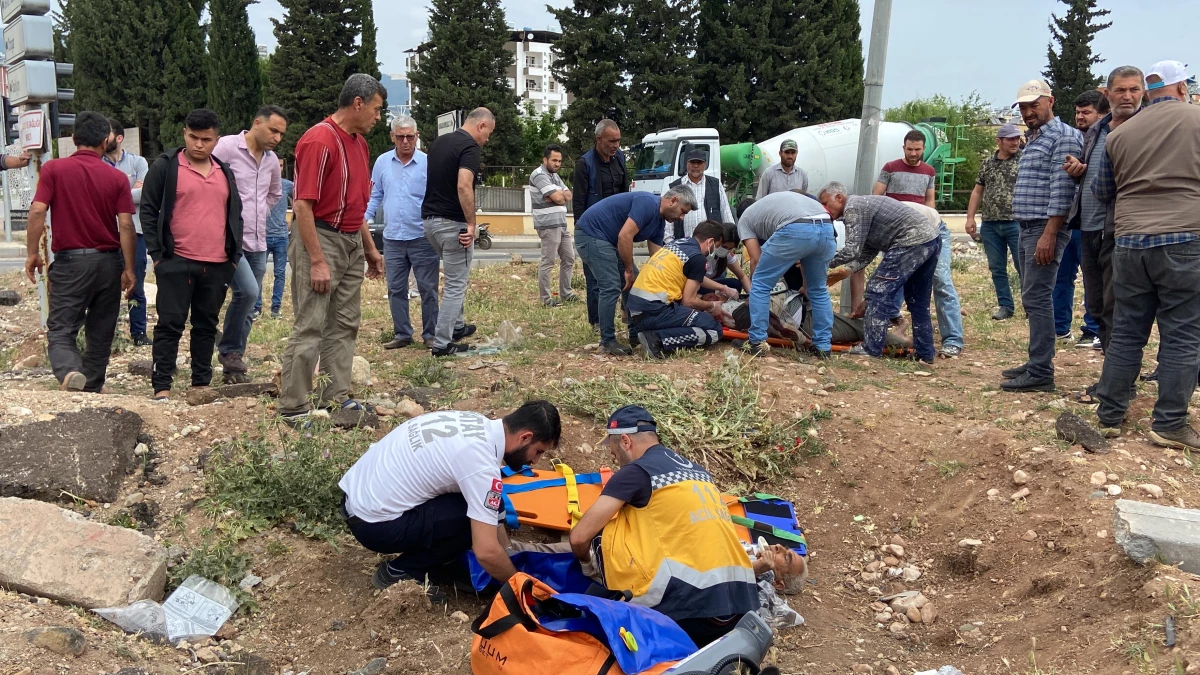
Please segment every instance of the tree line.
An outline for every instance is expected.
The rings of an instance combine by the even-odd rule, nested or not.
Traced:
[[[62,0],[55,16],[56,60],[76,64],[68,85],[77,92],[67,109],[100,111],[140,130],[144,154],[151,157],[182,142],[182,122],[190,110],[206,106],[218,114],[224,134],[249,128],[256,110],[267,102],[283,107],[290,115],[288,132],[277,151],[289,158],[299,135],[331,113],[345,78],[358,71],[380,77],[376,48],[376,31],[371,0],[279,0],[285,11],[282,20],[272,20],[278,47],[269,60],[260,57],[246,9],[252,0]],[[382,153],[389,144],[385,120],[367,137],[374,154]]]

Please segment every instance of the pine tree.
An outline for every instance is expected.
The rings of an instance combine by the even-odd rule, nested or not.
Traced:
[[[276,152],[290,159],[296,141],[308,129],[335,111],[339,94],[347,78],[359,69],[355,40],[358,36],[361,19],[358,11],[347,11],[345,0],[279,0],[286,11],[283,21],[272,19],[278,46],[271,59],[270,85],[266,98],[289,112],[289,127]]]
[[[629,22],[629,0],[574,0],[570,7],[550,10],[561,25],[563,37],[553,44],[553,72],[566,91],[574,96],[574,101],[563,111],[562,118],[568,138],[567,154],[575,159],[595,145],[595,124],[606,116],[622,126],[626,139],[634,138],[627,129],[632,122],[629,90],[625,83],[626,59],[626,44],[620,36],[626,35]]]
[[[165,147],[181,146],[183,142],[183,122],[189,112],[197,108],[206,106],[206,91],[204,34],[199,22],[199,14],[196,8],[196,0],[160,0],[162,5],[169,10],[168,29],[162,55],[162,86],[160,96],[157,100],[162,112],[161,123],[157,141]]]
[[[797,83],[799,91],[798,127],[845,119],[861,117],[864,89],[863,47],[860,36],[861,30],[858,0],[811,0],[806,2],[800,33],[792,38],[801,67]]]
[[[1065,16],[1061,17],[1052,14],[1049,26],[1052,38],[1047,48],[1048,66],[1043,73],[1055,97],[1054,113],[1066,123],[1073,123],[1075,98],[1087,90],[1096,88],[1101,81],[1090,68],[1104,60],[1092,52],[1091,43],[1096,33],[1111,26],[1111,22],[1099,23],[1100,19],[1111,13],[1107,9],[1097,9],[1097,0],[1059,0],[1069,7]],[[1056,41],[1058,45],[1057,53],[1054,45]]]
[[[748,141],[755,111],[751,107],[752,93],[758,89],[762,80],[762,41],[767,33],[770,3],[745,2],[737,0],[700,0],[695,65],[695,78],[692,99],[697,122],[718,129],[722,143],[728,144]]]
[[[167,143],[162,137],[164,112],[189,106],[182,114],[204,102],[203,44],[196,14],[190,0],[164,0],[160,2],[140,2],[136,0],[70,0],[60,4],[61,16],[60,29],[67,62],[75,64],[71,83],[76,92],[75,110],[94,110],[116,117],[126,124],[140,128],[144,154],[153,159]],[[178,44],[182,35],[192,35],[190,64],[174,56],[187,54],[186,40]],[[178,135],[183,115],[174,116],[165,133]],[[167,83],[168,71],[183,84]],[[181,72],[194,74],[189,78],[181,78]],[[180,21],[191,21],[180,30]],[[187,96],[195,97],[190,102],[181,100]],[[182,92],[169,89],[181,86]]]
[[[262,83],[259,72],[259,58],[254,34],[249,24],[246,6],[257,0],[210,0],[210,20],[207,65],[207,95],[209,107],[216,112],[221,123],[223,134],[233,134],[249,127],[257,110],[263,103]]]
[[[696,44],[696,23],[698,0],[631,0],[629,16],[630,31],[625,42],[630,100],[637,103],[630,108],[632,123],[622,130],[624,134],[636,139],[664,128],[689,126],[691,121],[687,103],[693,91],[694,65],[692,59]]]
[[[493,166],[518,164],[522,155],[521,128],[517,119],[517,100],[509,83],[509,72],[516,67],[513,54],[504,47],[511,35],[499,0],[431,0],[429,27],[431,38],[423,47],[418,64],[409,74],[414,93],[414,115],[420,129],[435,130],[438,114],[460,109],[465,114],[476,107],[485,106],[496,116],[496,128],[482,153],[483,163]]]
[[[381,76],[377,54],[377,32],[371,0],[359,0],[360,24],[361,38],[358,53],[359,64],[358,71],[370,75],[378,80]],[[371,158],[376,157],[386,152],[392,145],[389,134],[390,122],[386,110],[379,121],[366,136]],[[399,92],[389,92],[389,95],[397,95]]]
[[[750,105],[753,110],[749,134],[756,140],[766,139],[793,128],[856,116],[860,113],[863,93],[863,73],[857,2],[853,0],[778,0],[772,3],[762,58],[762,75]]]

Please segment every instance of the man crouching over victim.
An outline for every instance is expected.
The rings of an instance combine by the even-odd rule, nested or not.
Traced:
[[[675,621],[700,648],[732,630],[744,613],[758,610],[759,602],[755,577],[750,561],[737,536],[724,503],[711,475],[702,467],[660,444],[655,420],[643,407],[626,406],[611,414],[605,443],[621,468],[610,478],[601,495],[570,533],[571,548],[582,564],[595,564],[609,590],[632,590],[632,602],[658,610]]]
[[[351,533],[367,550],[399,556],[379,564],[371,583],[380,590],[407,578],[426,585],[431,602],[446,603],[446,596],[435,586],[427,586],[429,580],[446,583],[467,575],[461,561],[465,552],[470,549],[491,577],[502,584],[516,572],[506,550],[511,546],[501,521],[502,501],[501,464],[517,469],[535,463],[542,454],[560,445],[561,425],[558,410],[547,401],[530,401],[500,420],[492,420],[479,413],[448,410],[429,413],[409,420],[372,445],[338,483],[345,495],[342,510]]]

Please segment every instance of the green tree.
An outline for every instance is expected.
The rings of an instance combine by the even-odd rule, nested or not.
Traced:
[[[61,44],[60,58],[76,66],[71,81],[76,93],[73,110],[95,110],[117,117],[126,125],[139,127],[144,153],[152,159],[165,146],[180,142],[182,120],[188,111],[205,103],[203,34],[200,28],[194,0],[162,0],[158,2],[139,2],[135,0],[70,0],[59,4],[58,39]]]
[[[978,93],[974,92],[957,102],[941,94],[909,101],[884,111],[884,120],[891,122],[907,122],[913,124],[939,118],[945,118],[948,140],[954,144],[955,155],[965,158],[955,169],[954,194],[947,208],[965,209],[969,196],[969,191],[973,189],[980,165],[995,149],[995,130],[985,126],[990,116],[988,103],[982,100]]]
[[[366,73],[377,79],[382,78],[377,55],[377,30],[373,14],[372,0],[359,0],[360,24],[361,39],[358,54],[359,63],[358,72]],[[388,151],[392,144],[389,133],[389,116],[385,111],[379,121],[366,136],[371,158],[376,157]],[[399,92],[389,92],[390,95]]]
[[[563,131],[563,125],[560,117],[549,111],[540,114],[536,113],[533,102],[527,102],[519,119],[522,139],[523,151],[519,164],[523,166],[534,166],[542,162],[545,147],[551,144],[558,143]],[[564,163],[572,158],[564,156]]]
[[[183,122],[189,112],[197,108],[206,107],[206,89],[204,32],[200,25],[196,0],[160,0],[168,11],[169,27],[162,55],[163,64],[161,93],[158,101],[162,111],[162,118],[158,141],[165,147],[180,146],[183,142]],[[112,87],[119,79],[108,83]]]
[[[692,121],[687,106],[693,90],[694,64],[692,59],[696,46],[696,23],[698,0],[630,0],[629,31],[625,37],[626,65],[629,76],[629,97],[638,104],[630,107],[631,122],[621,130],[632,140],[668,127],[687,127]]]
[[[755,111],[751,106],[752,92],[757,90],[763,81],[763,57],[761,46],[770,18],[769,3],[743,2],[736,0],[700,0],[695,63],[695,76],[692,100],[697,121],[717,129],[724,144],[750,141],[751,128],[754,124]]]
[[[573,0],[571,6],[559,9],[547,7],[561,25],[563,37],[552,46],[554,56],[553,69],[555,77],[575,99],[562,114],[568,137],[568,156],[577,157],[594,146],[596,123],[606,117],[614,120],[624,128],[634,121],[630,116],[630,94],[625,82],[626,62],[626,47],[620,36],[626,35],[629,23],[629,0]],[[626,139],[632,139],[632,134],[623,129]]]
[[[247,6],[258,0],[210,0],[210,21],[207,66],[207,81],[208,106],[217,113],[222,125],[222,133],[231,134],[249,128],[256,112],[263,102],[263,91],[255,36],[248,22]]]
[[[521,130],[517,118],[517,100],[508,81],[510,71],[516,73],[514,55],[504,47],[511,35],[499,0],[431,0],[429,24],[431,39],[423,46],[418,65],[408,73],[413,90],[413,115],[421,129],[435,130],[438,115],[459,109],[465,114],[476,107],[485,106],[496,116],[496,128],[482,153],[483,162],[492,166],[517,164],[522,157]]]
[[[1052,38],[1047,48],[1048,65],[1043,74],[1055,97],[1054,113],[1068,124],[1073,123],[1075,98],[1087,90],[1096,88],[1103,80],[1092,72],[1092,66],[1104,61],[1098,55],[1093,53],[1091,43],[1097,33],[1111,26],[1111,22],[1101,23],[1100,19],[1111,13],[1107,9],[1097,9],[1097,0],[1059,0],[1068,6],[1067,13],[1062,17],[1052,14],[1049,26]],[[1056,52],[1055,43],[1059,46]]]
[[[270,83],[266,99],[290,112],[288,130],[275,152],[291,159],[296,141],[305,131],[335,111],[339,94],[347,78],[360,68],[355,40],[360,35],[361,17],[359,12],[346,10],[345,0],[279,0],[286,12],[282,20],[272,19],[278,46],[271,59]]]

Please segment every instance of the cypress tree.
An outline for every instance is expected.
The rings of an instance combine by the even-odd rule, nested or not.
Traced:
[[[696,21],[699,0],[631,0],[629,16],[630,31],[626,45],[630,100],[638,103],[631,107],[632,124],[622,132],[628,135],[630,141],[667,127],[686,127],[692,120],[686,105],[693,92],[694,64],[692,59],[696,46]]]
[[[377,54],[377,30],[373,14],[372,0],[359,0],[360,24],[361,38],[358,53],[359,64],[358,71],[370,75],[378,80],[381,76]],[[392,145],[389,134],[390,123],[386,108],[387,101],[385,99],[385,110],[380,120],[366,136],[371,158],[376,157],[386,152]],[[398,95],[399,92],[388,92],[389,95]]]
[[[1074,99],[1087,90],[1096,88],[1102,80],[1092,72],[1091,67],[1104,60],[1092,52],[1091,43],[1096,33],[1111,26],[1111,22],[1100,23],[1100,19],[1111,13],[1107,9],[1097,9],[1097,0],[1059,0],[1068,6],[1067,13],[1062,17],[1052,14],[1049,26],[1052,38],[1047,48],[1048,68],[1042,73],[1055,96],[1054,114],[1070,125],[1074,122]]]
[[[562,121],[566,127],[568,156],[576,157],[595,146],[595,124],[605,116],[620,124],[628,145],[633,137],[628,128],[634,121],[630,116],[629,91],[625,83],[626,61],[626,44],[620,36],[626,35],[629,22],[629,5],[627,0],[574,0],[571,6],[559,9],[549,8],[562,27],[562,38],[553,44],[555,76],[567,91],[574,96],[574,101],[562,112]]]
[[[160,96],[157,100],[161,108],[162,117],[157,141],[164,147],[180,146],[183,142],[183,122],[189,112],[197,108],[206,106],[206,92],[204,32],[200,26],[196,0],[161,0],[168,18],[168,28],[162,55],[162,84]],[[108,87],[121,80],[117,79],[110,82]],[[220,123],[227,124],[223,118]]]
[[[798,126],[805,126],[843,119],[861,117],[864,88],[864,66],[858,0],[812,0],[806,3],[800,33],[792,38],[796,56],[800,65],[798,80]]]
[[[279,0],[286,12],[282,20],[272,19],[278,46],[270,61],[270,83],[266,98],[289,112],[289,127],[276,152],[291,159],[296,140],[310,127],[318,123],[336,110],[338,96],[347,78],[359,69],[355,40],[358,36],[361,19],[358,11],[346,11],[344,0]]]
[[[731,0],[700,0],[699,7],[694,88],[692,98],[694,111],[698,122],[717,129],[724,144],[748,142],[755,112],[751,107],[752,93],[758,89],[762,80],[762,42],[767,33],[769,18],[769,4]]]
[[[259,71],[259,58],[254,34],[248,22],[247,7],[254,0],[210,0],[210,21],[207,63],[207,95],[209,107],[216,112],[221,122],[223,134],[232,134],[249,127],[257,110],[263,103],[262,84]]]
[[[413,115],[421,129],[435,131],[438,114],[461,109],[464,114],[479,106],[487,106],[496,116],[496,129],[482,152],[483,163],[494,166],[518,164],[522,155],[521,127],[517,119],[517,99],[508,81],[508,73],[515,65],[513,53],[504,48],[511,35],[499,0],[432,0],[429,20],[430,40],[424,47],[417,65],[409,74],[414,93]]]

